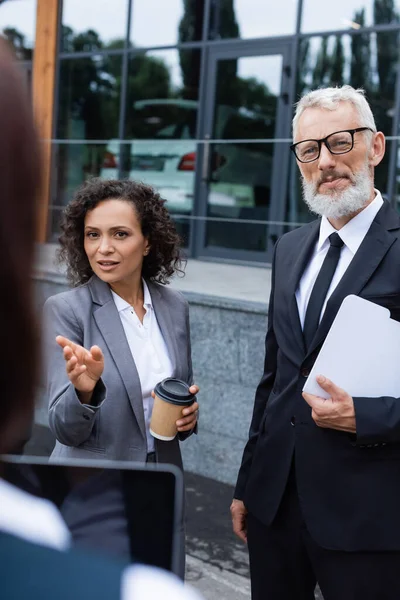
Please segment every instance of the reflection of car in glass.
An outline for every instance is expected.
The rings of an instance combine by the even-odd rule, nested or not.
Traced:
[[[134,134],[135,140],[122,144],[117,140],[113,140],[107,145],[101,176],[107,178],[117,177],[120,160],[123,174],[132,179],[141,180],[155,186],[161,195],[167,199],[169,209],[174,212],[187,213],[192,209],[196,160],[196,147],[195,136],[198,105],[197,101],[177,99],[153,99],[136,102],[127,126],[127,135]],[[244,143],[213,144],[210,157],[209,176],[210,184],[208,204],[235,208],[268,205],[273,145]],[[264,137],[263,133],[270,125],[267,118],[247,110],[226,106],[218,106],[216,118],[215,134],[217,139],[247,139]],[[271,137],[268,130],[265,137]]]

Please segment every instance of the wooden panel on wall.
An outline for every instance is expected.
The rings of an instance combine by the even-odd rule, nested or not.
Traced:
[[[37,0],[36,36],[33,67],[33,102],[35,118],[42,143],[43,171],[43,181],[39,204],[38,227],[37,241],[42,243],[46,241],[48,210],[50,195],[51,157],[51,140],[53,132],[54,97],[57,57],[57,40],[60,2],[56,0]]]

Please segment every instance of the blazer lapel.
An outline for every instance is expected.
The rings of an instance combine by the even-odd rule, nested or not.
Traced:
[[[386,201],[373,221],[363,241],[338,285],[327,303],[326,309],[314,339],[309,349],[308,354],[312,353],[324,340],[345,297],[351,294],[358,295],[376,270],[396,238],[390,233],[391,229],[398,229],[400,225],[399,217]]]
[[[181,366],[179,363],[179,356],[176,343],[176,337],[174,333],[174,329],[173,322],[169,307],[165,301],[159,288],[160,286],[152,282],[147,281],[156,318],[168,350],[169,355],[173,368],[173,376],[181,375]]]
[[[146,432],[140,380],[125,334],[118,311],[113,300],[111,292],[108,285],[95,276],[90,280],[89,285],[94,303],[100,305],[93,313],[96,322],[103,336],[108,348],[122,379],[130,402],[141,432],[144,438],[146,438]]]
[[[300,349],[303,357],[305,353],[305,348],[303,334],[298,309],[296,297],[295,295],[302,275],[310,259],[318,238],[320,223],[319,218],[303,228],[304,234],[304,243],[302,247],[295,257],[291,256],[290,259],[292,265],[288,264],[287,269],[291,274],[288,284],[289,302],[289,309],[292,328],[294,338]]]

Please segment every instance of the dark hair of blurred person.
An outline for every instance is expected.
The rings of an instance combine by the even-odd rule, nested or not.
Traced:
[[[5,41],[0,39],[0,179],[1,183],[0,204],[0,277],[1,283],[0,306],[0,328],[2,339],[0,350],[0,453],[7,452],[20,443],[22,433],[28,428],[33,411],[34,386],[37,369],[37,335],[32,298],[31,270],[33,265],[36,206],[36,199],[40,182],[40,152],[38,139],[33,125],[32,112],[22,75],[14,66],[11,52]]]
[[[31,110],[21,76],[4,41],[0,39],[0,171],[1,188],[0,199],[0,278],[2,284],[0,298],[0,329],[2,336],[0,355],[0,453],[8,452],[19,444],[31,421],[38,359],[38,344],[33,305],[31,276],[34,254],[36,199],[40,182],[40,164],[39,143],[34,128]],[[28,597],[32,600],[91,600],[151,600],[156,597],[173,598],[177,600],[197,600],[197,596],[168,574],[158,570],[142,566],[128,566],[69,550],[69,533],[57,510],[49,502],[27,494],[0,478],[0,566],[1,598],[21,600]]]

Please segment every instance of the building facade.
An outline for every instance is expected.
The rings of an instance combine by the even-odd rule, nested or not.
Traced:
[[[46,180],[42,194],[39,241],[53,244],[57,239],[61,211],[78,185],[89,177],[131,177],[153,184],[164,198],[182,234],[189,257],[268,264],[275,239],[282,233],[311,219],[303,205],[296,165],[289,151],[293,105],[303,92],[319,86],[348,84],[365,89],[379,128],[388,138],[388,152],[377,172],[377,186],[395,206],[399,201],[399,153],[400,71],[399,64],[400,0],[338,0],[330,3],[317,0],[85,0],[5,0],[0,5],[0,28],[13,44],[26,72],[45,145]]]

